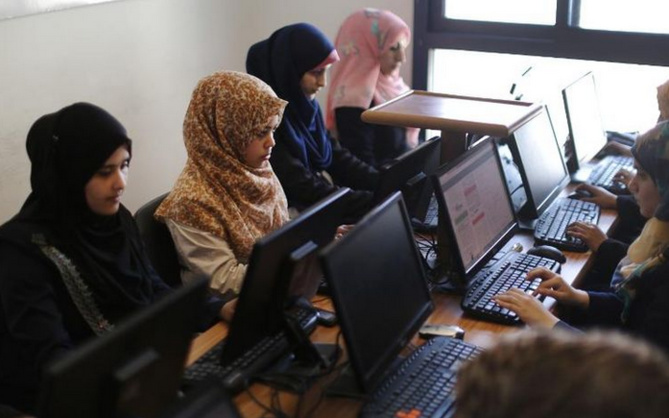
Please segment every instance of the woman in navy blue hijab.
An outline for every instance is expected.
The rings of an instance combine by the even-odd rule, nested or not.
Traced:
[[[339,58],[333,45],[321,31],[306,22],[283,27],[276,31],[267,39],[253,45],[247,54],[246,67],[248,72],[269,84],[279,97],[289,102],[284,114],[284,118],[275,135],[276,143],[270,161],[286,193],[290,206],[300,211],[343,186],[353,188],[345,216],[347,221],[355,221],[369,209],[372,201],[372,193],[378,182],[378,173],[374,168],[359,160],[330,137],[325,127],[320,107],[315,97],[317,93],[326,83],[326,69]]]

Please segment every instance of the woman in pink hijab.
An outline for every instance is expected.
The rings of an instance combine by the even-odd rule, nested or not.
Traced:
[[[411,30],[401,18],[389,11],[366,8],[353,13],[342,23],[334,43],[341,60],[332,66],[330,86],[327,101],[326,126],[343,145],[365,162],[378,166],[398,156],[417,143],[418,129],[366,124],[360,118],[361,113],[369,108],[383,103],[394,98],[410,89],[400,74],[400,68],[406,57],[406,49],[411,37]]]

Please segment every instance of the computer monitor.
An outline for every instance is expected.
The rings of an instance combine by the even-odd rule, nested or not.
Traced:
[[[559,144],[555,136],[548,109],[544,106],[542,111],[537,114],[514,132],[509,139],[509,145],[514,159],[521,175],[527,198],[527,202],[518,212],[519,218],[523,220],[530,220],[537,219],[550,205],[570,181],[569,173],[563,159]]]
[[[401,191],[410,214],[419,218],[423,218],[425,214],[419,215],[416,211],[426,211],[431,193],[429,182],[425,180],[439,167],[441,138],[433,137],[395,159],[386,163],[379,168],[380,177],[379,186],[375,192],[373,201],[376,205],[381,202],[394,191]]]
[[[395,193],[367,214],[347,235],[323,249],[320,256],[323,271],[330,287],[335,308],[343,334],[359,391],[368,392],[373,390],[385,372],[433,310],[433,306],[421,260],[415,244],[409,218],[400,193]]]
[[[98,417],[105,418],[134,417],[151,418],[160,416],[177,398],[187,354],[203,310],[208,281],[201,278],[181,287],[119,324],[110,332],[92,340],[51,364],[45,370],[38,405],[38,416],[42,418],[83,418]]]
[[[289,255],[305,245],[314,245],[320,248],[334,238],[337,227],[341,224],[344,208],[350,189],[342,188],[303,211],[298,217],[290,221],[280,228],[259,239],[254,245],[227,338],[223,347],[221,361],[223,365],[229,364],[252,348],[265,337],[270,337],[284,331],[284,312],[286,300],[290,297],[299,296],[310,298],[310,295],[287,295],[286,290],[290,288],[288,274],[285,268]]]
[[[606,145],[607,139],[603,127],[594,76],[592,72],[588,72],[562,90],[562,94],[571,138],[575,154],[572,163],[573,171],[578,170],[581,164],[590,160]]]
[[[506,188],[501,164],[492,139],[488,137],[484,142],[442,167],[432,177],[435,193],[443,215],[442,220],[448,233],[450,255],[454,263],[453,270],[462,275],[468,275],[473,271],[478,271],[504,244],[517,230],[517,224],[510,199]]]

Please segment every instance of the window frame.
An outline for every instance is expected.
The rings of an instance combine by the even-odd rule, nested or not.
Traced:
[[[431,49],[450,49],[472,51],[504,53],[527,55],[665,66],[669,66],[669,55],[661,52],[669,50],[669,34],[653,34],[582,29],[578,27],[579,15],[575,11],[580,10],[580,0],[557,0],[556,22],[554,26],[455,20],[444,17],[444,0],[414,0],[413,85],[416,89],[427,89],[428,77],[429,54]]]

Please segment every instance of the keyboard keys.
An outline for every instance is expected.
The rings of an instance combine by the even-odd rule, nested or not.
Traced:
[[[627,187],[623,184],[613,180],[616,173],[622,169],[630,171],[634,169],[632,157],[624,156],[607,156],[599,162],[589,176],[587,181],[588,183],[602,187],[616,194],[621,194],[628,193]]]
[[[573,237],[566,234],[566,230],[569,225],[577,221],[596,224],[598,222],[600,214],[600,208],[596,204],[575,199],[562,198],[555,200],[549,209],[538,219],[535,227],[534,236],[538,242],[548,244],[564,250],[582,252],[588,251],[588,246],[581,240]]]
[[[361,417],[394,417],[398,418],[437,417],[448,416],[452,411],[454,404],[453,392],[457,370],[462,363],[480,353],[480,348],[466,343],[462,341],[445,337],[435,337],[417,349],[409,356],[391,373],[384,380],[376,391],[370,395],[370,400],[366,403],[361,412]]]
[[[541,283],[540,278],[530,281],[526,280],[527,273],[537,267],[545,267],[555,271],[559,270],[559,263],[551,259],[525,254],[512,252],[507,254],[507,259],[492,267],[481,271],[474,278],[472,282],[477,284],[469,288],[462,301],[462,306],[465,311],[478,317],[496,322],[508,324],[515,324],[520,321],[516,313],[500,306],[491,299],[496,295],[505,292],[514,287],[531,294]]]
[[[239,357],[229,364],[224,366],[221,363],[221,357],[224,341],[220,342],[209,350],[193,364],[185,369],[183,379],[185,387],[191,387],[202,381],[213,378],[220,380],[225,388],[234,393],[243,389],[256,375],[264,370],[283,355],[287,353],[290,347],[284,332],[280,332],[276,335],[265,337]],[[313,330],[316,322],[315,313],[312,309],[302,309],[294,311],[300,325],[307,333]]]

